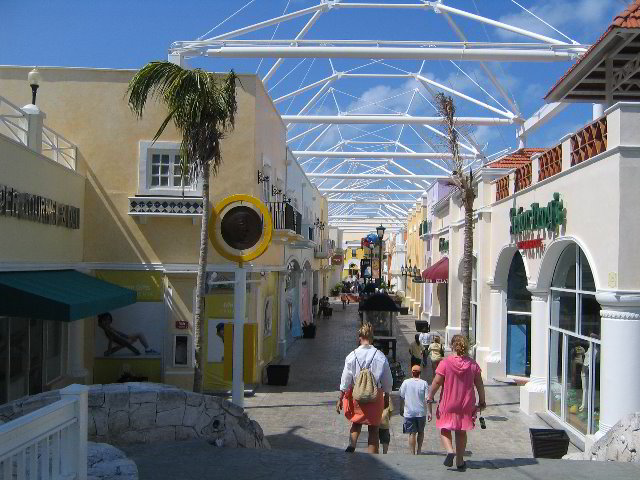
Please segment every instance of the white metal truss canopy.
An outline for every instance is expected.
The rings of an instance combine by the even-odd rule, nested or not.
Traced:
[[[423,152],[398,152],[376,151],[369,152],[359,151],[311,151],[299,150],[291,152],[298,158],[313,157],[338,158],[368,158],[372,159],[377,158],[385,159],[398,158],[423,159],[433,159],[444,158],[449,159],[453,156],[449,153]],[[476,155],[470,154],[459,154],[463,158],[476,158]]]
[[[416,117],[408,115],[336,115],[332,116],[320,115],[282,115],[282,119],[286,123],[327,124],[384,124],[445,125],[445,120],[441,117]],[[464,117],[456,117],[454,122],[458,125],[505,125],[512,124],[514,120],[502,118]]]
[[[515,128],[521,141],[542,122],[548,120],[565,107],[559,103],[541,110],[525,121],[514,97],[498,72],[502,66],[484,62],[570,62],[590,47],[571,39],[513,0],[501,0],[531,16],[531,22],[540,22],[562,37],[556,38],[483,16],[477,8],[487,2],[473,2],[476,13],[448,5],[451,0],[399,0],[364,2],[345,0],[317,0],[317,4],[301,8],[289,0],[281,0],[285,8],[280,15],[253,23],[241,21],[240,13],[255,13],[255,0],[241,0],[236,11],[196,40],[178,41],[171,44],[169,60],[182,64],[187,58],[208,57],[218,60],[218,64],[241,58],[244,65],[256,58],[257,69],[287,128],[287,146],[309,178],[327,198],[329,205],[329,223],[351,231],[368,231],[381,222],[390,228],[406,224],[407,214],[433,182],[447,179],[451,174],[452,156],[448,149],[443,119],[434,105],[434,96],[441,91],[456,100],[458,146],[466,168],[480,168],[490,157],[486,144],[476,138],[474,127],[492,130]],[[424,38],[439,30],[428,28],[421,30],[404,28],[401,18],[424,16],[425,23],[438,21],[453,34],[442,38]],[[367,9],[380,16],[380,22],[342,23],[334,21],[345,11]],[[465,31],[470,21],[480,26],[473,39]],[[494,42],[500,32],[515,36],[511,42]],[[217,29],[232,20],[237,24],[225,33]],[[343,38],[334,38],[346,24],[349,31]],[[381,38],[387,31],[394,32],[393,38]],[[639,61],[632,58],[634,71],[638,69]],[[396,32],[405,32],[406,38],[399,37]],[[273,0],[268,9],[278,8]],[[492,38],[485,29],[494,29]],[[314,38],[305,38],[312,29]]]

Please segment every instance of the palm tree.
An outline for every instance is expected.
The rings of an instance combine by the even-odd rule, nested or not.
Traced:
[[[151,97],[165,104],[169,112],[153,138],[154,143],[160,136],[171,121],[182,136],[180,150],[182,185],[189,184],[196,179],[201,179],[203,207],[200,237],[200,247],[196,289],[196,301],[194,318],[195,352],[194,392],[201,392],[203,387],[203,364],[202,360],[205,281],[208,250],[208,228],[210,212],[209,201],[209,182],[211,174],[215,175],[222,161],[220,147],[221,139],[233,128],[237,106],[236,99],[236,76],[232,69],[224,78],[200,69],[187,70],[171,62],[149,62],[140,69],[130,82],[127,91],[129,106],[137,117],[141,119],[147,99]]]
[[[444,118],[447,137],[446,144],[452,156],[452,171],[449,182],[460,191],[465,212],[464,221],[464,235],[462,281],[463,285],[461,316],[461,334],[469,338],[469,330],[471,311],[471,300],[473,249],[473,205],[475,197],[473,182],[473,174],[470,168],[468,175],[464,171],[463,159],[460,155],[458,142],[459,134],[455,124],[455,105],[452,97],[439,93],[435,95],[437,112]]]

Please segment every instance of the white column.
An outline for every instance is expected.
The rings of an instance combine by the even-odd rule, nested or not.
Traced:
[[[490,345],[491,351],[487,358],[486,373],[487,379],[498,378],[502,378],[506,376],[506,371],[505,362],[503,357],[506,351],[506,315],[504,295],[505,290],[505,286],[490,283],[490,324],[491,340]]]
[[[600,433],[604,434],[624,416],[631,413],[640,411],[640,357],[637,352],[640,344],[640,292],[610,292],[600,292],[595,296],[602,308],[601,313],[600,389]]]
[[[27,130],[26,134],[22,135],[24,143],[32,150],[38,153],[42,152],[43,123],[46,116],[36,105],[29,104],[21,108],[25,115],[24,126]]]
[[[246,269],[239,266],[235,272],[234,307],[233,353],[232,392],[232,402],[243,409],[244,406],[244,387],[243,350],[244,328],[246,309]]]
[[[596,103],[592,105],[592,119],[595,120],[603,116],[605,108],[605,104],[600,103]]]
[[[520,388],[520,409],[528,414],[546,410],[545,397],[547,386],[547,365],[548,361],[547,348],[547,309],[548,291],[532,291],[531,302],[531,367],[530,380],[527,384]]]
[[[85,319],[80,319],[70,323],[68,335],[68,346],[70,371],[69,373],[72,378],[86,382],[88,371],[85,367],[84,358],[84,329]]]

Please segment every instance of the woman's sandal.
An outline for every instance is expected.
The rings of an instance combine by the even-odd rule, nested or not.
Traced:
[[[452,467],[453,465],[453,461],[455,457],[455,453],[448,453],[446,456],[444,461],[443,464],[448,467]]]
[[[466,464],[466,462],[463,462],[462,464],[456,467],[458,471],[465,471],[467,467]]]
[[[355,447],[354,447],[350,445],[345,449],[346,454],[347,453],[353,453],[355,451]]]

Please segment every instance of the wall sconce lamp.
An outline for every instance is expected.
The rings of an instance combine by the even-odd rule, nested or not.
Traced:
[[[268,182],[270,177],[267,174],[266,176],[261,172],[263,171],[258,170],[258,184],[265,182]]]
[[[272,185],[272,196],[275,196],[280,195],[283,193],[281,189],[278,188],[274,185]]]

